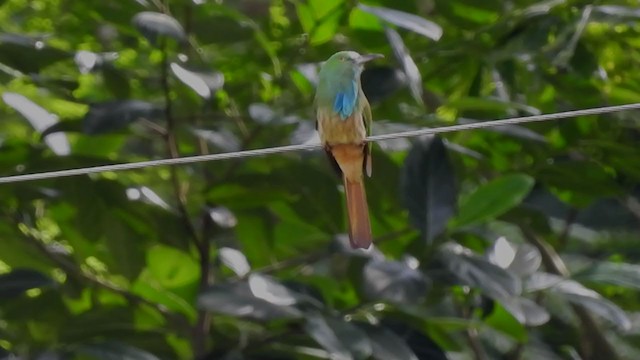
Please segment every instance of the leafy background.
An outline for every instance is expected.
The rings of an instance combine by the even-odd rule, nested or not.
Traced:
[[[558,121],[453,133],[444,136],[383,141],[374,146],[374,176],[366,181],[376,245],[371,251],[350,251],[344,238],[345,219],[339,182],[322,154],[316,151],[0,185],[0,358],[47,359],[640,359],[639,267],[640,172],[637,111]],[[318,64],[339,49],[386,54],[362,74],[363,86],[374,107],[375,134],[640,101],[640,9],[635,1],[523,0],[372,0],[361,3],[349,0],[125,0],[121,1],[1,0],[0,5],[0,174],[5,175],[250,149],[316,141],[311,107]]]

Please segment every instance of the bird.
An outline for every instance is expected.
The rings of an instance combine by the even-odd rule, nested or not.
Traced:
[[[351,247],[355,249],[359,248],[368,249],[372,243],[372,234],[364,182],[364,172],[369,178],[372,172],[371,155],[371,143],[366,142],[366,137],[371,134],[372,113],[370,105],[362,89],[360,78],[365,63],[384,57],[380,54],[370,54],[362,55],[354,51],[341,51],[332,55],[320,68],[314,103],[317,130],[322,144],[332,164],[343,180],[349,224],[349,238]]]

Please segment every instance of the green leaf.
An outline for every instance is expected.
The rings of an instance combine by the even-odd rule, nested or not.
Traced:
[[[172,288],[181,287],[196,282],[199,277],[199,265],[192,257],[180,250],[164,245],[155,245],[147,250],[146,256],[147,266],[148,270],[163,287]]]
[[[450,227],[455,228],[472,225],[494,219],[503,214],[515,206],[519,205],[532,188],[534,184],[534,179],[527,175],[523,174],[512,174],[497,178],[482,186],[461,202],[458,215],[450,224]]]
[[[507,311],[504,307],[499,304],[495,304],[490,315],[485,318],[483,323],[515,339],[521,343],[526,343],[528,337],[527,330],[523,325],[523,321],[514,317],[512,311]]]
[[[421,141],[416,142],[407,157],[402,172],[402,193],[404,202],[412,222],[422,233],[424,239],[427,244],[432,244],[433,240],[444,231],[450,218],[454,215],[457,195],[456,179],[447,149],[441,137],[434,137],[429,142]]]
[[[14,297],[22,294],[28,290],[33,289],[54,286],[55,282],[53,280],[41,273],[33,270],[23,269],[15,269],[8,273],[0,274],[0,298]]]

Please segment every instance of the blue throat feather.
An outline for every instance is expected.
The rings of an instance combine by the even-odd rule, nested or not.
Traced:
[[[350,116],[351,116],[356,106],[357,96],[358,95],[357,88],[357,84],[354,79],[346,84],[343,88],[338,91],[334,100],[333,108],[336,113],[340,115],[341,119],[344,121]]]

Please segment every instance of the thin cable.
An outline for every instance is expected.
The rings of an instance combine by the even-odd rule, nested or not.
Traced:
[[[260,156],[294,151],[309,150],[320,148],[321,144],[301,144],[267,148],[186,157],[143,161],[139,162],[107,165],[28,174],[0,177],[0,184],[14,183],[46,179],[84,175],[103,172],[128,170],[167,165],[176,165]],[[526,123],[571,118],[581,116],[595,115],[640,109],[640,103],[578,110],[497,120],[464,124],[434,128],[427,128],[396,133],[377,135],[368,137],[367,141],[378,141],[444,133]]]

